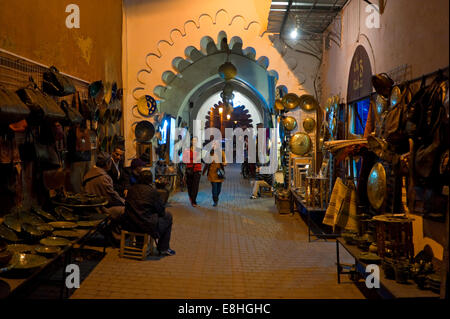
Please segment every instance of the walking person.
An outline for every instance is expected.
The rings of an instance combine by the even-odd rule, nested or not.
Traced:
[[[196,149],[197,141],[197,137],[193,137],[190,142],[190,148],[183,153],[183,163],[185,163],[185,175],[187,188],[190,201],[193,207],[198,207],[197,198],[202,169],[201,159],[201,155],[200,151]]]
[[[214,143],[212,149],[210,153],[211,159],[211,163],[205,166],[203,172],[203,176],[206,172],[208,179],[211,183],[212,187],[212,196],[214,204],[213,205],[215,208],[218,204],[219,196],[221,192],[222,184],[225,178],[224,173],[224,168],[226,165],[225,158],[225,154],[223,151],[219,153],[217,143]]]

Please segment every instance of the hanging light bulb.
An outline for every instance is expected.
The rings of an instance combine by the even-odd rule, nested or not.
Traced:
[[[292,39],[297,39],[298,35],[298,30],[296,27],[295,29],[291,31],[290,36]]]

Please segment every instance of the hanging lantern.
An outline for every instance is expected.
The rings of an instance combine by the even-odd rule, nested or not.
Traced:
[[[237,74],[237,68],[230,62],[226,62],[220,66],[218,71],[220,76],[227,81],[228,81],[234,78]]]

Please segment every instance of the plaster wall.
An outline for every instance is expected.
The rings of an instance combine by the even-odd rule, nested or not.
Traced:
[[[361,0],[351,0],[342,11],[342,30],[340,46],[332,42],[329,50],[324,49],[323,63],[320,69],[320,82],[322,89],[320,101],[323,106],[328,97],[338,94],[341,96],[341,102],[346,102],[348,81],[351,61],[357,45],[363,45],[369,56],[373,73],[389,72],[402,65],[407,65],[406,80],[411,79],[447,66],[449,62],[449,0],[441,0],[424,1],[418,0],[387,0],[384,13],[380,17],[380,28],[368,28],[365,23],[369,14],[365,11],[367,4]],[[413,229],[415,252],[419,252],[427,244],[431,246],[436,257],[442,260],[443,254],[443,246],[431,238],[424,237],[422,217],[414,215]]]
[[[225,31],[229,42],[233,36],[239,36],[242,40],[244,49],[252,46],[256,52],[256,59],[261,56],[267,56],[269,60],[268,70],[274,70],[278,72],[279,78],[277,85],[284,85],[292,92],[298,94],[313,93],[313,80],[318,67],[318,61],[311,57],[288,49],[286,54],[281,55],[265,31],[271,2],[270,0],[250,0],[246,1],[232,0],[227,1],[215,0],[206,1],[202,0],[193,0],[188,2],[179,0],[152,1],[140,0],[124,0],[123,72],[124,76],[124,103],[125,109],[124,116],[126,147],[126,159],[132,159],[136,152],[136,145],[132,142],[134,134],[131,124],[136,121],[144,119],[132,110],[138,98],[146,93],[154,96],[153,91],[156,85],[165,85],[161,77],[164,71],[168,70],[177,71],[172,64],[172,60],[178,56],[186,59],[185,50],[188,46],[193,46],[200,50],[200,44],[202,37],[209,36],[217,42],[217,38],[220,31]],[[300,111],[293,114],[300,117]]]
[[[122,4],[122,0],[79,0],[75,1],[63,0],[0,0],[0,48],[48,66],[54,65],[62,72],[80,78],[89,82],[100,80],[107,82],[117,82],[120,88],[122,78],[121,67]],[[67,6],[72,3],[76,3],[80,10],[80,28],[67,29],[65,22],[67,17],[70,13],[65,12]]]

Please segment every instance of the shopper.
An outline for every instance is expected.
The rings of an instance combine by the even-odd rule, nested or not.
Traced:
[[[256,170],[257,174],[254,182],[253,187],[251,198],[251,199],[255,199],[257,198],[261,188],[263,187],[270,188],[272,192],[273,180],[273,175],[271,174],[262,174],[260,173],[261,169],[261,166],[260,166],[256,168]]]
[[[226,166],[225,157],[225,153],[218,150],[219,148],[217,143],[214,143],[211,151],[210,152],[211,159],[211,163],[206,165],[203,171],[203,176],[207,172],[208,179],[211,183],[212,187],[212,191],[213,205],[214,207],[218,205],[219,197],[225,176],[221,176],[220,172],[224,172],[224,167]]]
[[[156,188],[153,185],[153,176],[150,170],[145,170],[140,172],[136,183],[129,188],[126,200],[126,209],[121,221],[122,228],[132,232],[147,233],[155,239],[157,239],[157,248],[160,254],[167,256],[175,255],[175,251],[171,249],[169,243],[170,241],[173,218],[171,214],[165,211],[165,207]]]
[[[192,206],[194,207],[198,206],[197,201],[197,197],[199,186],[202,170],[201,157],[201,153],[196,149],[197,141],[198,141],[196,137],[193,137],[191,140],[190,149],[184,151],[183,156],[183,162],[186,168],[185,173],[186,182],[189,198]]]

